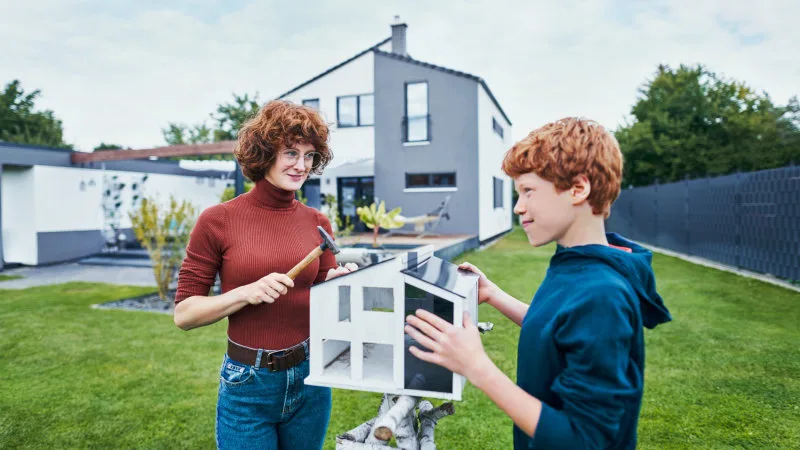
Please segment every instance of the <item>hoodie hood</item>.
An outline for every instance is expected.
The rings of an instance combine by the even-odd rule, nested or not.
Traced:
[[[644,326],[650,329],[654,328],[658,325],[673,320],[661,297],[656,291],[655,278],[652,268],[652,252],[626,239],[615,233],[606,233],[607,239],[611,246],[593,244],[566,248],[559,245],[551,261],[551,267],[568,266],[585,262],[587,258],[596,259],[608,265],[623,276],[631,285],[639,298]],[[626,247],[630,252],[613,247]]]

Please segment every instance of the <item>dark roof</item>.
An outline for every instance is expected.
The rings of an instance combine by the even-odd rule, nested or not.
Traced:
[[[347,64],[369,52],[377,49],[381,46],[391,41],[391,36],[378,43],[368,48],[348,59],[334,66],[314,77],[293,88],[279,96],[278,99],[282,98],[321,78],[326,75]]]
[[[29,167],[38,165],[43,166],[105,170],[112,170],[141,172],[198,177],[217,177],[228,178],[231,174],[230,172],[215,170],[194,171],[180,167],[179,161],[169,160],[127,160],[100,162],[72,163],[70,157],[73,153],[80,153],[69,149],[4,142],[0,142],[0,165]]]
[[[511,125],[512,123],[489,88],[484,79],[474,75],[424,62],[411,58],[411,57],[383,51],[373,48],[374,52],[381,55],[417,65],[473,80],[481,84],[495,105],[508,123]]]
[[[431,285],[438,287],[454,294],[462,298],[466,298],[474,289],[477,284],[478,275],[468,271],[460,270],[458,266],[450,262],[434,256],[425,260],[418,264],[402,271],[405,274]]]

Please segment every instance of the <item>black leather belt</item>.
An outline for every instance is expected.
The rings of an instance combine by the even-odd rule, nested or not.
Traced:
[[[260,363],[256,366],[259,350],[239,345],[229,340],[227,350],[228,357],[237,362],[248,365],[260,367],[265,367],[271,372],[282,371],[296,366],[303,362],[307,357],[306,348],[307,340],[287,349],[276,351],[272,351],[262,350],[262,355]]]

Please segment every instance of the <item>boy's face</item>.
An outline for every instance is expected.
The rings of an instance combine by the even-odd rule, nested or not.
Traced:
[[[575,213],[574,202],[569,190],[558,193],[553,182],[546,181],[534,173],[526,173],[515,178],[514,181],[519,197],[514,209],[514,213],[520,216],[520,221],[531,245],[538,247],[560,239],[570,227],[575,219]]]

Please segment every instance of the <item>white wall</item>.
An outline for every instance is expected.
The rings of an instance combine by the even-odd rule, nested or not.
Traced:
[[[131,224],[128,214],[131,208],[132,198],[131,183],[140,181],[145,174],[137,172],[111,171],[45,166],[35,166],[35,210],[36,232],[50,232],[88,230],[100,230],[104,228],[102,202],[103,178],[115,176],[127,185],[122,191],[120,211],[122,215],[121,228],[128,228]],[[148,178],[140,187],[141,194],[145,196],[156,196],[162,201],[168,201],[170,193],[180,200],[184,199],[193,203],[199,212],[212,205],[219,203],[221,195],[225,187],[225,181],[176,175],[150,174]],[[27,188],[33,193],[34,183],[30,183]],[[79,189],[82,181],[86,184],[84,190]],[[94,180],[94,186],[90,186],[90,180]]]
[[[284,98],[300,105],[304,99],[319,98],[320,111],[331,129],[330,140],[330,147],[334,154],[334,159],[328,167],[332,168],[347,162],[374,157],[374,126],[346,128],[338,129],[336,125],[337,119],[337,96],[368,94],[374,93],[374,53],[370,51],[365,54]],[[304,80],[297,80],[299,85]]]
[[[501,169],[502,160],[505,153],[512,144],[511,135],[511,126],[505,119],[480,83],[478,83],[478,124],[479,166],[478,170],[479,182],[479,240],[484,240],[510,229],[512,225],[511,218],[512,205],[511,200],[512,181]],[[503,180],[503,208],[494,209],[494,192],[493,177],[497,177]],[[493,131],[493,116],[504,128],[503,139]]]
[[[38,252],[35,222],[35,205],[34,171],[31,167],[23,169],[4,166],[2,170],[2,195],[0,199],[2,207],[2,224],[3,258],[5,262],[32,265],[36,265]]]

